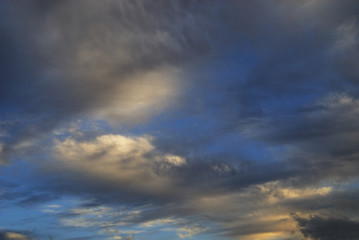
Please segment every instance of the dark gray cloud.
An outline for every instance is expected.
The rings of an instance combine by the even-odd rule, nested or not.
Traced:
[[[355,217],[355,213],[358,211],[359,207],[358,201],[359,197],[358,191],[345,190],[347,191],[342,191],[331,193],[327,195],[321,196],[315,195],[308,197],[304,199],[293,199],[285,200],[280,203],[295,211],[299,212],[314,211],[321,211],[326,213],[330,213],[333,215],[340,215],[351,216]]]
[[[307,219],[296,217],[296,221],[297,221],[301,231],[305,237],[309,237],[315,240],[324,240],[341,239],[354,240],[359,239],[359,223],[355,221],[347,220],[349,219],[333,218],[323,218],[319,216],[313,216]]]

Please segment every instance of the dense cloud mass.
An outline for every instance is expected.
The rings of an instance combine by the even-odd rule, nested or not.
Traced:
[[[301,230],[305,237],[310,237],[313,239],[327,240],[336,239],[358,239],[359,233],[359,223],[357,222],[344,219],[329,218],[327,219],[316,216],[314,216],[307,219],[301,218],[297,218],[298,225],[300,226]]]
[[[359,239],[358,227],[359,117],[359,3],[354,0],[253,1],[185,0],[147,1],[143,0],[17,1],[4,0],[0,4],[0,240],[21,239],[53,239],[57,240],[84,239],[181,239],[300,240]]]

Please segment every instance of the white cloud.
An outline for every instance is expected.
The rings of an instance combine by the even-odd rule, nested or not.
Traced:
[[[143,121],[150,117],[159,113],[167,107],[174,104],[174,101],[180,90],[179,83],[179,75],[178,70],[172,69],[162,69],[142,74],[137,74],[118,86],[114,86],[114,89],[108,93],[106,105],[100,108],[95,109],[92,113],[95,118],[101,119],[105,120],[114,125],[125,123],[129,124]]]
[[[171,184],[171,178],[156,171],[158,163],[164,162],[168,164],[169,168],[177,167],[186,164],[186,160],[179,156],[167,154],[162,154],[157,151],[152,143],[152,137],[147,135],[137,137],[109,134],[100,136],[93,140],[89,141],[77,141],[71,138],[61,141],[56,140],[55,144],[54,155],[56,159],[58,159],[56,167],[79,173],[84,176],[102,181],[115,183],[124,188],[129,188],[144,191],[165,191]]]
[[[163,219],[158,219],[145,222],[141,224],[141,226],[146,227],[162,226],[170,224],[176,224],[180,221],[175,219],[169,218],[161,218]]]
[[[199,227],[193,226],[186,226],[177,229],[177,236],[181,238],[189,238],[193,236],[194,235],[198,234],[207,230],[208,228]]]
[[[177,166],[181,166],[186,164],[186,160],[183,158],[182,157],[168,154],[166,155],[165,156],[165,161],[173,165]]]
[[[90,215],[102,218],[104,215],[115,212],[113,208],[101,206],[100,207],[90,208],[75,208],[70,211],[73,213],[83,215]]]

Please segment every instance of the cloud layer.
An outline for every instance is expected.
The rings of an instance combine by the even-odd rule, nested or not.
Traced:
[[[242,239],[356,239],[358,216],[359,124],[358,61],[359,26],[358,20],[359,4],[355,0],[256,1],[160,1],[152,2],[141,0],[121,1],[3,1],[0,5],[1,54],[0,67],[0,229],[0,239],[51,239]]]

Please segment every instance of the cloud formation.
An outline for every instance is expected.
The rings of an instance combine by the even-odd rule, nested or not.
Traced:
[[[315,240],[320,240],[343,239],[358,239],[358,233],[359,222],[351,221],[346,219],[334,218],[324,218],[317,216],[313,216],[307,219],[303,218],[296,218],[301,231],[305,237],[309,237]]]
[[[30,240],[33,238],[30,238],[22,233],[15,232],[9,231],[0,231],[0,239],[3,240]]]
[[[64,167],[64,171],[85,175],[85,178],[90,178],[116,187],[133,191],[146,192],[149,194],[154,194],[158,193],[163,194],[170,191],[173,184],[170,176],[167,172],[171,171],[176,168],[186,165],[186,159],[175,155],[156,153],[152,144],[150,136],[132,137],[128,137],[120,135],[102,135],[92,141],[82,142],[78,142],[69,138],[62,142],[55,143],[54,157],[60,161],[55,163],[55,167]]]
[[[141,0],[111,1],[5,1],[0,3],[1,56],[0,63],[0,228],[15,229],[0,232],[0,239],[28,239],[26,230],[36,229],[38,239],[172,239],[189,238],[258,240],[281,239],[355,239],[358,215],[359,125],[358,60],[359,28],[358,21],[359,3],[353,0],[255,1],[240,1],[163,0],[152,2]],[[28,212],[30,219],[24,217],[22,212]]]

